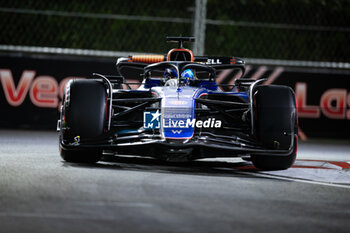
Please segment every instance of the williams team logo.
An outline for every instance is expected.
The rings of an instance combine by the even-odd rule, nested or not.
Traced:
[[[159,110],[155,111],[157,112],[151,111],[147,112],[144,112],[144,122],[143,127],[146,129],[160,129],[161,125],[161,113],[160,115]]]

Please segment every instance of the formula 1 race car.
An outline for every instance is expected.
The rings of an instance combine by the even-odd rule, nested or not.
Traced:
[[[297,115],[295,95],[292,89],[286,86],[264,85],[264,80],[243,79],[245,68],[244,60],[234,57],[218,57],[194,56],[192,51],[183,47],[184,42],[194,42],[194,37],[167,37],[168,41],[177,42],[180,46],[169,51],[167,55],[137,55],[119,58],[116,63],[118,76],[94,74],[92,79],[71,79],[66,86],[58,123],[60,155],[65,161],[72,162],[92,163],[99,161],[104,151],[125,155],[147,156],[172,161],[180,161],[214,157],[240,157],[253,162],[254,166],[260,169],[277,170],[291,167],[296,157],[298,140],[297,133]],[[222,85],[215,83],[218,73],[231,68],[242,75],[231,85]],[[131,86],[138,83],[127,83],[123,73],[129,74],[138,70],[143,80],[138,88],[132,89]],[[230,87],[230,91],[222,91],[223,86]]]

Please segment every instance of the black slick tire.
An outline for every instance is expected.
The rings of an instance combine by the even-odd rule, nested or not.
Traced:
[[[255,113],[254,117],[255,121],[256,135],[257,139],[262,146],[267,149],[286,150],[293,146],[292,151],[289,155],[256,155],[252,154],[251,158],[253,163],[256,168],[264,170],[282,170],[290,168],[293,164],[295,160],[297,152],[297,146],[298,140],[297,133],[298,129],[297,122],[297,112],[295,100],[295,95],[292,89],[286,86],[270,85],[263,85],[256,88],[254,96],[254,105]]]
[[[97,80],[79,79],[73,79],[67,83],[63,102],[63,106],[61,116],[60,145],[60,154],[63,159],[68,162],[85,163],[94,163],[100,160],[102,154],[102,150],[94,148],[88,149],[82,149],[78,148],[74,149],[70,149],[64,148],[61,144],[61,142],[66,143],[72,143],[77,140],[92,140],[102,136],[104,131],[106,118],[106,102],[107,96],[105,87],[103,83]]]

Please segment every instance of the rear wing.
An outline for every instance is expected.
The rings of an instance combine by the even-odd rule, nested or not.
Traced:
[[[118,73],[120,68],[125,67],[143,68],[151,64],[163,62],[167,61],[169,62],[174,61],[178,61],[198,63],[207,65],[216,69],[216,70],[229,69],[240,69],[244,76],[245,68],[245,63],[243,59],[235,57],[211,56],[195,56],[191,50],[184,48],[184,42],[194,42],[196,38],[192,37],[173,37],[167,37],[167,42],[174,42],[178,43],[178,48],[171,49],[166,55],[153,55],[149,54],[141,55],[134,55],[126,57],[122,57],[118,59],[116,65],[117,65]]]
[[[177,57],[177,59],[170,59],[169,53],[166,55],[151,55],[147,54],[143,55],[134,55],[126,57],[122,57],[117,60],[117,64],[120,62],[144,63],[145,63],[145,65],[167,61],[190,61],[205,64],[211,65],[230,64],[245,64],[244,60],[236,57],[211,56],[193,56],[193,59],[186,59],[187,57],[186,56],[179,58],[181,57]],[[172,49],[170,52],[173,51]]]
[[[204,64],[214,68],[217,70],[230,69],[238,69],[242,71],[242,77],[245,72],[245,64],[244,60],[239,58],[232,57],[208,56],[196,56],[192,59],[188,61],[201,64]],[[118,72],[121,67],[126,67],[143,68],[151,64],[168,61],[174,61],[168,59],[169,55],[134,55],[132,56],[119,58],[116,63]],[[185,58],[179,61],[187,61]]]

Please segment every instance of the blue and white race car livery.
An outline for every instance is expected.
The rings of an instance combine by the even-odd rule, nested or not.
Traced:
[[[191,160],[210,157],[241,157],[251,161],[259,169],[288,169],[296,159],[297,138],[297,115],[294,91],[287,86],[263,85],[264,80],[244,79],[245,65],[243,60],[235,57],[217,57],[195,56],[192,51],[183,47],[184,42],[193,42],[193,37],[167,37],[168,41],[179,42],[179,47],[171,50],[165,55],[138,55],[119,58],[116,63],[118,75],[110,75],[94,74],[92,79],[73,79],[67,83],[58,126],[60,133],[60,150],[62,158],[71,162],[97,162],[105,151],[123,155],[149,156],[167,160]],[[224,70],[230,70],[240,76],[233,85],[216,84],[216,76]],[[125,75],[141,75],[142,81],[135,90],[130,87],[136,84],[126,82]],[[222,91],[223,86],[230,91]]]

